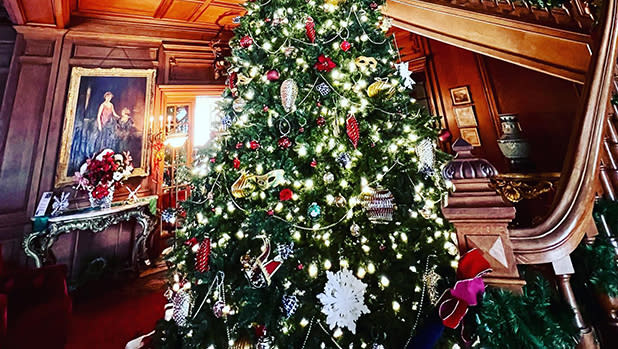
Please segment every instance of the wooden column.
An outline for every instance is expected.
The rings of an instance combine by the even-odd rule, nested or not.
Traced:
[[[515,208],[501,197],[490,185],[490,178],[497,174],[497,169],[486,160],[476,157],[471,153],[473,147],[462,139],[458,139],[453,145],[453,149],[458,155],[443,169],[443,176],[453,184],[454,190],[449,194],[448,199],[442,210],[445,217],[454,225],[456,229],[460,253],[464,253],[472,248],[479,248],[491,265],[493,271],[484,278],[485,282],[491,285],[510,289],[514,291],[520,291],[525,282],[519,278],[514,255],[509,236],[508,225],[515,217]]]

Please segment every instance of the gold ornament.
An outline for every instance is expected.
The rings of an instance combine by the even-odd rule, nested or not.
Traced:
[[[255,190],[255,186],[253,176],[248,175],[243,171],[240,176],[233,184],[231,188],[232,195],[236,198],[242,198],[247,196],[251,191]]]
[[[252,78],[248,77],[242,73],[237,75],[237,83],[240,85],[245,85],[249,84],[252,80]]]
[[[435,272],[436,266],[434,265],[430,270],[426,271],[423,275],[423,281],[426,285],[429,298],[432,305],[436,305],[437,301],[438,301],[439,295],[437,288],[438,281],[441,279],[441,276]]]
[[[273,170],[263,175],[253,175],[242,172],[240,176],[233,184],[231,188],[232,195],[237,198],[242,198],[247,196],[259,186],[263,190],[269,189],[283,184],[285,181],[284,175],[285,171],[281,169]]]
[[[255,176],[256,183],[263,189],[267,189],[278,186],[286,181],[285,180],[284,175],[285,171],[281,169],[276,169],[278,170],[273,170],[264,175],[259,176]]]
[[[285,111],[288,113],[292,111],[296,108],[295,104],[298,93],[298,89],[297,85],[295,81],[291,79],[287,79],[282,83],[280,88],[281,102],[283,106]]]
[[[360,226],[358,224],[354,223],[350,226],[350,231],[352,236],[356,237],[360,236]]]
[[[233,346],[230,347],[233,349],[252,349],[253,347],[252,343],[248,336],[241,336],[235,340]]]
[[[375,58],[371,57],[360,56],[356,58],[355,63],[357,67],[361,70],[366,70],[364,69],[373,70],[377,68],[377,61]]]
[[[336,6],[339,5],[341,2],[345,2],[341,0],[325,0],[325,4],[332,5],[332,6]]]
[[[386,98],[390,98],[394,95],[396,91],[396,87],[388,82],[388,79],[384,78],[383,80],[378,78],[376,82],[372,83],[367,89],[367,95],[370,97],[374,97],[383,92]]]
[[[234,111],[238,112],[242,112],[244,109],[247,103],[242,97],[238,97],[233,101],[233,105],[232,106]]]
[[[347,201],[345,197],[341,195],[339,195],[335,197],[335,201],[334,201],[336,206],[339,207],[345,207],[347,203]]]

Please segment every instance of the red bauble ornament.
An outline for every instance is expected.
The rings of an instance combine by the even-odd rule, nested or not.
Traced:
[[[304,266],[301,262],[300,264],[297,265],[297,269],[299,270],[303,270]]]
[[[269,107],[265,105],[263,107],[263,111],[266,112],[270,111],[269,110]]]
[[[240,161],[236,156],[233,161],[233,166],[236,170],[237,169],[240,167]]]
[[[325,118],[321,116],[316,119],[316,122],[318,126],[323,126],[326,122]]]
[[[216,158],[214,157],[212,158],[210,158],[210,162],[213,163],[217,162],[216,161]]]
[[[304,133],[304,127],[300,127],[299,129],[299,133]]]
[[[331,58],[326,56],[322,53],[318,58],[318,62],[314,63],[314,68],[318,70],[318,71],[329,72],[337,66],[332,60]]]
[[[279,79],[280,77],[280,75],[278,71],[273,69],[267,72],[266,76],[269,81],[275,81]]]
[[[268,210],[267,213],[269,216],[273,216],[274,215],[274,211],[271,209],[272,210]]]
[[[359,129],[357,121],[354,116],[355,115],[351,115],[347,118],[346,123],[346,132],[353,145],[356,150],[357,146],[359,138]]]
[[[280,201],[286,201],[292,199],[293,193],[291,189],[287,188],[281,190],[279,195]]]
[[[247,36],[242,37],[239,42],[240,46],[244,48],[247,48],[253,44],[253,40],[250,36],[246,35]]]
[[[251,142],[250,140],[249,146],[250,144],[250,149],[255,150],[259,148],[260,148],[260,144],[257,141],[253,140]]]
[[[447,142],[451,140],[452,139],[452,135],[450,131],[449,130],[444,128],[440,130],[438,137],[441,142]]]
[[[208,265],[209,257],[211,246],[210,238],[205,238],[202,242],[197,253],[196,262],[196,270],[199,272],[204,272],[208,271]]]
[[[244,144],[242,143],[244,142],[238,142],[236,145],[236,149],[238,149],[242,148]]]
[[[317,165],[317,161],[314,159],[313,159],[310,164],[311,167],[315,168]]]
[[[255,331],[256,337],[260,338],[265,336],[267,331],[265,326],[263,325],[256,325],[255,327]]]
[[[278,140],[278,146],[285,149],[285,148],[289,148],[292,144],[291,140],[288,137],[284,136]]]
[[[316,38],[315,28],[315,24],[313,18],[311,17],[307,17],[305,26],[306,32],[306,34],[311,43],[314,43]]]
[[[347,41],[345,40],[340,44],[340,48],[345,52],[346,52],[351,48],[351,44]]]
[[[371,2],[373,3],[370,3],[369,7],[373,10],[376,10],[378,8],[378,4],[375,2]]]

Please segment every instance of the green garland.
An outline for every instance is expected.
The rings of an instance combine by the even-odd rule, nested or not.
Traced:
[[[485,348],[575,348],[578,331],[573,322],[573,315],[568,306],[561,301],[555,289],[550,286],[549,282],[539,275],[535,275],[523,288],[523,292],[521,296],[502,289],[488,288],[484,295],[481,303],[476,310],[475,318],[477,327],[477,332],[480,342],[479,346]]]
[[[605,237],[598,236],[592,245],[582,243],[572,255],[573,261],[577,269],[573,281],[581,283],[585,286],[590,287],[601,293],[606,293],[609,297],[614,297],[618,296],[618,264],[615,257],[614,248]]]

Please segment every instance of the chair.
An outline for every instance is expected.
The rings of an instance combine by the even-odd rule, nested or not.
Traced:
[[[66,279],[67,265],[50,265],[38,269],[12,270],[5,270],[0,247],[0,349],[13,349],[64,348],[67,338],[72,307],[72,302],[67,290]]]

